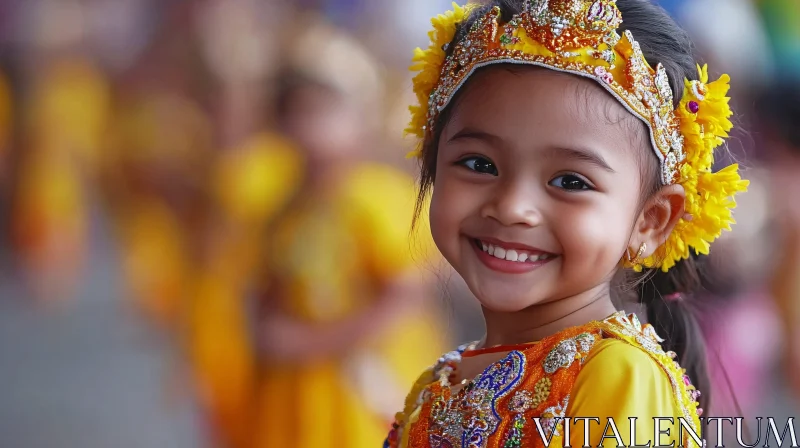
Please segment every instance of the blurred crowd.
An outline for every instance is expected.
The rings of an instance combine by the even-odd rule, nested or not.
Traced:
[[[377,447],[414,377],[456,341],[482,334],[473,302],[438,259],[427,234],[425,212],[415,221],[414,165],[403,158],[414,142],[402,138],[412,95],[407,67],[413,47],[424,45],[430,17],[449,8],[449,1],[429,0],[0,0],[0,244],[6,276],[22,284],[20,297],[0,297],[3,301],[22,301],[42,314],[72,306],[82,293],[98,225],[110,229],[124,288],[112,300],[123,301],[131,316],[173,340],[190,372],[179,379],[196,397],[213,447]],[[800,41],[800,4],[795,0],[664,0],[660,1],[695,37],[698,53],[715,74],[730,72],[737,127],[728,155],[743,163],[753,188],[739,203],[736,231],[723,239],[703,266],[709,272],[708,296],[698,301],[719,399],[714,414],[772,415],[775,393],[787,398],[790,409],[800,397],[800,334]]]

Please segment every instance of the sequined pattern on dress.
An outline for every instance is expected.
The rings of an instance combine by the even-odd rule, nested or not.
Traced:
[[[547,374],[552,374],[560,368],[567,368],[578,358],[583,359],[581,353],[588,353],[595,341],[595,337],[587,332],[563,341],[553,348],[544,361],[544,369]]]
[[[429,436],[429,443],[432,448],[447,448],[456,447],[485,448],[488,439],[496,430],[501,419],[496,408],[497,401],[509,393],[525,375],[525,355],[518,351],[512,351],[504,358],[490,366],[475,380],[450,399],[445,399],[441,396],[434,398],[431,413],[432,423]]]

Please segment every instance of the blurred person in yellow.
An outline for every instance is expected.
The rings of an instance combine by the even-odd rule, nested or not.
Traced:
[[[8,167],[7,157],[9,152],[10,138],[12,126],[12,95],[10,86],[3,72],[0,70],[0,189],[5,186]]]
[[[205,250],[198,268],[190,315],[190,351],[199,381],[201,398],[208,408],[214,439],[219,446],[240,448],[253,446],[253,435],[256,413],[256,354],[252,331],[252,309],[247,300],[247,290],[254,282],[258,263],[263,254],[263,231],[267,219],[283,206],[298,178],[299,164],[297,152],[284,140],[275,135],[264,132],[255,135],[239,146],[220,153],[215,163],[212,184],[214,202],[209,225]]]
[[[211,178],[214,207],[209,237],[216,259],[224,259],[224,271],[229,273],[230,280],[241,288],[252,282],[257,263],[263,252],[261,243],[264,225],[280,209],[297,186],[301,168],[300,155],[292,143],[269,128],[269,120],[265,117],[275,69],[277,56],[280,14],[274,14],[281,9],[274,1],[258,2],[251,0],[209,0],[200,8],[196,25],[208,67],[216,79],[218,89],[214,98],[217,134],[220,150],[216,157]]]
[[[88,241],[88,216],[89,200],[85,184],[92,178],[108,114],[109,100],[108,83],[103,73],[87,60],[78,57],[65,56],[52,59],[37,67],[31,85],[22,124],[22,150],[13,201],[12,236],[33,293],[41,300],[58,302],[69,299],[75,292],[84,263]]]
[[[213,238],[217,234],[211,221],[213,188],[211,184],[216,158],[209,119],[195,102],[179,95],[153,92],[124,107],[115,134],[115,159],[107,172],[107,183],[120,237],[124,272],[133,305],[158,328],[172,334],[186,355],[192,372],[174,371],[172,379],[191,386],[198,396],[201,408],[209,423],[209,431],[221,446],[242,446],[249,427],[245,423],[252,413],[254,355],[250,341],[246,316],[238,288],[240,273],[226,246],[220,247]]]
[[[378,68],[356,43],[323,23],[304,18],[306,33],[292,36],[285,74],[281,77],[276,109],[281,128],[300,150],[304,159],[303,180],[290,201],[268,225],[264,283],[258,332],[261,361],[257,447],[374,447],[382,442],[387,423],[403,400],[403,390],[432,357],[438,356],[444,334],[436,319],[424,269],[433,247],[424,228],[416,238],[409,238],[415,197],[412,178],[391,167],[365,161],[368,151],[377,151],[371,136],[381,117],[375,112],[381,89]]]
[[[179,368],[172,373],[180,390],[186,385],[197,395],[211,435],[220,446],[241,446],[248,435],[246,421],[252,417],[254,355],[246,317],[238,288],[239,274],[224,244],[220,246],[214,218],[218,155],[213,123],[203,105],[199,87],[204,79],[193,58],[199,47],[187,18],[191,13],[191,5],[179,4],[170,10],[163,30],[133,69],[120,80],[117,115],[104,180],[122,244],[123,268],[134,307],[161,329],[173,335],[186,356],[190,373]]]
[[[194,23],[206,65],[216,80],[212,100],[218,148],[210,180],[212,201],[203,253],[200,258],[190,317],[191,354],[199,379],[202,398],[208,409],[215,445],[236,448],[252,446],[256,413],[255,352],[247,290],[253,284],[258,262],[263,254],[263,233],[267,220],[282,207],[297,183],[300,165],[297,151],[284,139],[264,128],[268,121],[263,118],[270,75],[273,68],[281,15],[275,2],[246,0],[210,0],[199,3]]]
[[[211,163],[213,142],[208,120],[196,102],[179,95],[155,91],[119,101],[105,159],[102,185],[121,245],[122,267],[128,293],[134,309],[163,329],[177,330],[186,309],[189,284],[193,269],[192,262],[198,255],[206,204],[206,182]]]

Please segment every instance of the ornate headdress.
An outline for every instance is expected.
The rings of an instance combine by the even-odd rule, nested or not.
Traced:
[[[734,194],[745,191],[749,182],[741,179],[735,164],[712,174],[713,150],[723,143],[732,127],[727,95],[729,78],[726,74],[718,80],[708,84],[707,67],[699,67],[699,81],[685,80],[684,95],[676,109],[673,104],[673,93],[664,67],[659,63],[654,70],[645,59],[639,45],[627,29],[621,37],[617,32],[623,18],[614,0],[525,0],[525,10],[506,23],[501,23],[501,10],[495,6],[476,20],[464,38],[452,43],[458,25],[466,19],[474,7],[453,5],[454,9],[432,19],[433,29],[429,34],[431,44],[427,50],[416,49],[411,70],[418,72],[414,79],[414,88],[419,104],[411,106],[412,119],[407,132],[423,139],[432,135],[439,116],[459,89],[478,68],[501,63],[532,65],[594,79],[629,111],[647,125],[652,146],[661,164],[661,181],[665,186],[678,183],[684,186],[686,216],[679,221],[669,238],[654,254],[634,265],[626,260],[627,267],[660,267],[665,272],[679,260],[689,257],[690,248],[707,255],[710,243],[734,222],[730,211],[735,207]],[[421,156],[421,146],[409,156]],[[448,45],[456,45],[450,53]]]

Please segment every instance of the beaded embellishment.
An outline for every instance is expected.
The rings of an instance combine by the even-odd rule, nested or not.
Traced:
[[[430,428],[429,441],[431,447],[457,447],[484,448],[488,439],[496,430],[500,420],[496,407],[497,401],[509,393],[525,375],[525,355],[518,351],[512,351],[504,358],[488,367],[477,379],[467,385],[452,398],[446,399],[440,396],[435,398],[431,410],[432,423]]]
[[[553,435],[560,436],[559,426],[563,426],[563,422],[570,397],[568,394],[561,402],[544,410],[540,423],[545,438],[550,439]]]
[[[567,368],[578,358],[583,359],[582,354],[585,355],[590,351],[595,341],[595,337],[588,333],[583,333],[573,338],[567,339],[555,346],[547,356],[544,362],[544,371],[548,374],[553,374],[560,368]]]
[[[509,410],[513,413],[514,417],[511,427],[506,436],[506,440],[503,448],[517,448],[521,446],[523,437],[523,431],[525,427],[526,419],[524,413],[536,405],[533,398],[529,391],[519,390],[512,398],[509,402]]]
[[[476,341],[459,346],[456,350],[446,353],[439,358],[433,369],[433,374],[434,378],[444,385],[449,385],[449,380],[462,358],[462,354],[466,351],[474,349],[477,345]]]

